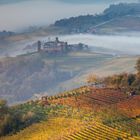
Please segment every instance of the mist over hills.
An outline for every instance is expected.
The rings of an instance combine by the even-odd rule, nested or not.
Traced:
[[[0,140],[67,140],[87,140],[92,139],[107,140],[140,140],[140,61],[140,3],[134,3],[134,0],[0,0],[0,68]],[[24,30],[18,32],[12,32],[7,29],[12,28],[20,28]],[[23,29],[28,24],[31,23],[29,28]],[[53,20],[57,21],[53,24],[50,24]],[[104,10],[110,3],[110,7]],[[37,26],[31,26],[34,22]],[[7,30],[1,30],[4,26]],[[120,2],[128,2],[126,3],[118,3]]]
[[[113,55],[123,50],[128,55],[128,52],[135,54],[140,53],[137,50],[140,43],[139,40],[139,34],[131,38],[131,36],[127,37],[119,36],[122,32],[126,36],[126,32],[131,33],[130,30],[136,35],[136,31],[140,31],[140,24],[139,11],[140,4],[118,4],[116,5],[112,5],[101,14],[97,15],[90,15],[84,16],[74,17],[67,19],[63,19],[48,27],[43,27],[29,32],[17,34],[13,34],[9,36],[8,32],[1,32],[1,34],[6,35],[1,38],[0,47],[1,51],[4,55],[6,51],[10,54],[15,53],[14,58],[7,58],[1,59],[0,64],[0,97],[6,99],[11,103],[19,100],[22,101],[31,98],[36,94],[41,94],[39,93],[46,92],[52,94],[65,90],[65,87],[73,88],[76,84],[70,81],[76,81],[78,75],[82,76],[87,74],[92,71],[100,71],[100,74],[105,71],[101,68],[105,69],[111,73],[116,72],[118,64],[123,66],[125,64],[121,62],[124,58],[117,59],[119,55],[115,56]],[[49,58],[45,56],[41,56],[35,53],[29,53],[26,55],[20,56],[16,56],[16,51],[21,52],[18,54],[24,54],[23,50],[27,45],[29,43],[37,41],[39,39],[48,38],[48,36],[56,36],[61,34],[62,41],[72,41],[69,43],[80,43],[78,42],[73,42],[73,40],[79,41],[88,45],[92,46],[94,51],[99,53],[87,53],[73,54],[69,56],[64,56],[57,58]],[[128,64],[132,58],[132,64],[124,68],[129,71],[134,72],[133,67],[138,56],[135,58],[128,56],[128,60],[124,62]],[[91,35],[83,36],[79,35],[73,36],[65,36],[66,34],[70,34],[83,33],[97,34],[93,36]],[[109,65],[109,61],[114,58],[116,63],[116,65],[108,67],[100,63]],[[110,37],[113,33],[113,35],[118,32],[117,36]],[[118,70],[123,73],[124,69],[123,68]],[[70,63],[70,67],[66,66]],[[110,54],[106,54],[107,51]],[[94,33],[94,28],[96,30]],[[133,44],[135,46],[132,48]],[[123,47],[125,49],[120,49]],[[27,49],[26,53],[29,51]],[[105,64],[105,59],[107,61]]]

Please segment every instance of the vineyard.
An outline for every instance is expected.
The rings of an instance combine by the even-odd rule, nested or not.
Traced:
[[[140,100],[139,96],[131,96],[118,89],[104,88],[97,88],[90,86],[83,86],[83,87],[62,93],[54,96],[49,96],[51,97],[46,96],[42,97],[42,99],[34,101],[30,101],[24,104],[24,108],[30,108],[30,111],[34,109],[34,105],[43,107],[42,110],[46,115],[45,120],[43,120],[30,126],[11,136],[1,137],[0,140],[45,140],[43,139],[50,140],[140,140],[140,109],[139,111],[140,105]]]
[[[120,91],[114,89],[106,88],[97,88],[87,87],[83,87],[66,93],[65,94],[61,94],[56,96],[49,97],[48,100],[50,103],[55,104],[69,105],[69,106],[92,109],[96,107],[96,106],[99,107],[112,106],[117,104],[117,103],[125,101],[129,99],[129,96]]]
[[[108,88],[103,88],[97,89],[99,88],[86,87],[81,93],[82,88],[80,89],[75,90],[73,94],[73,90],[69,93],[67,93],[67,96],[59,96],[59,98],[54,98],[50,100],[50,103],[55,104],[67,105],[71,106],[75,108],[85,109],[87,110],[98,111],[98,117],[101,111],[103,115],[105,109],[111,108],[118,113],[120,113],[116,118],[111,117],[115,114],[108,112],[106,113],[111,114],[106,117],[111,118],[111,122],[110,120],[106,120],[104,119],[106,118],[102,117],[103,123],[115,129],[130,133],[133,135],[140,135],[140,131],[139,133],[140,127],[140,123],[137,121],[139,117],[138,115],[140,114],[140,100],[139,96],[136,96],[132,97],[119,90]],[[123,116],[118,116],[121,114],[123,114]],[[96,117],[99,121],[99,119],[96,115]],[[88,92],[84,92],[85,89],[85,91],[89,91]],[[74,93],[77,92],[78,94]],[[69,95],[70,93],[71,95],[71,96]]]
[[[73,134],[64,138],[64,140],[140,140],[140,138],[138,137],[133,137],[129,134],[115,129],[113,129],[102,124],[98,123],[95,123],[91,126],[90,126],[87,128],[79,132]]]
[[[128,116],[135,117],[140,115],[140,96],[138,95],[136,96],[135,96],[129,99],[124,101],[125,102],[121,102],[117,104],[118,108],[121,108],[119,109],[123,110],[123,112],[125,112]]]

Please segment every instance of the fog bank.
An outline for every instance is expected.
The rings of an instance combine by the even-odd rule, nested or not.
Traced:
[[[17,30],[25,28],[29,26],[40,26],[47,25],[53,23],[57,20],[63,18],[69,18],[67,17],[82,15],[99,13],[103,11],[107,5],[108,4],[74,4],[64,3],[57,1],[51,0],[53,1],[47,0],[38,0],[40,1],[34,0],[29,0],[31,1],[27,1],[18,3],[9,4],[5,5],[0,5],[0,30]]]
[[[140,34],[135,35],[137,36],[115,35],[113,36],[109,35],[111,36],[103,35],[94,35],[84,34],[80,34],[78,35],[74,35],[60,36],[60,39],[68,42],[69,43],[75,44],[76,43],[82,43],[86,44],[90,46],[103,47],[103,48],[112,49],[123,52],[123,53],[132,54],[140,54]]]

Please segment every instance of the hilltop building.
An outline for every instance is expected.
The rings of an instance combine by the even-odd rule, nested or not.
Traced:
[[[59,40],[57,36],[55,41],[45,42],[43,48],[44,46],[44,51],[46,51],[48,53],[62,53],[66,51],[68,46],[67,43],[68,42],[64,42],[60,41]]]
[[[42,51],[41,50],[41,41],[38,41],[37,45],[38,43],[38,52]]]
[[[62,54],[66,53],[70,51],[76,51],[86,49],[88,48],[88,46],[81,43],[77,44],[68,44],[67,42],[59,41],[58,37],[56,37],[55,41],[50,41],[42,43],[41,41],[38,41],[38,49],[37,47],[38,52],[46,52],[48,54]]]

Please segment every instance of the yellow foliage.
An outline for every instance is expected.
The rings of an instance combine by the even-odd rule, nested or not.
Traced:
[[[86,139],[91,140],[120,140],[118,139],[123,140],[140,140],[140,137],[132,136],[131,135],[131,134],[120,131],[116,129],[114,129],[105,125],[101,124],[103,123],[93,122],[95,123],[91,124],[81,131],[78,132],[68,136],[69,137],[65,137],[64,140],[82,140]]]
[[[75,119],[63,118],[64,117],[59,118],[59,117],[57,118],[53,118],[47,121],[44,121],[40,123],[36,124],[33,125],[27,128],[12,136],[8,136],[1,138],[0,139],[1,140],[58,140],[65,136],[69,135],[75,132],[79,131],[84,127],[83,123],[79,120]]]

